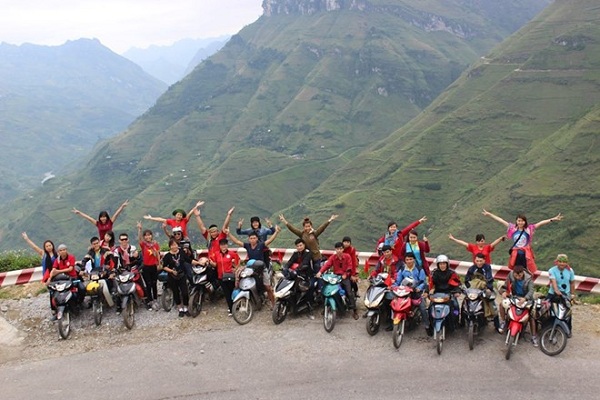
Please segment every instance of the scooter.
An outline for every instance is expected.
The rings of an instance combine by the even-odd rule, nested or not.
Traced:
[[[392,312],[393,330],[392,329],[393,344],[396,349],[400,347],[405,331],[416,328],[421,323],[422,317],[420,307],[422,300],[421,296],[413,290],[412,283],[405,280],[401,281],[401,285],[392,287],[392,292],[394,296],[390,304]],[[415,297],[415,293],[419,296]],[[408,321],[408,326],[406,325]]]
[[[165,311],[169,312],[172,308],[174,306],[174,302],[173,293],[171,289],[168,284],[168,273],[165,271],[161,271],[158,275],[158,281],[161,282],[161,305]]]
[[[331,273],[324,273],[321,278],[324,282],[322,293],[324,304],[323,320],[325,332],[330,332],[334,329],[336,320],[338,314],[344,314],[348,309],[348,303],[345,291],[341,285],[342,276]]]
[[[305,270],[310,268],[307,265],[305,269],[297,271],[290,271],[288,278],[284,277],[280,279],[276,285],[274,290],[275,304],[272,313],[272,319],[275,324],[279,324],[284,321],[288,313],[298,314],[305,310],[311,310],[309,294],[311,282],[311,278],[307,276]]]
[[[91,270],[89,274],[90,280],[86,286],[86,294],[90,296],[90,300],[92,305],[92,311],[94,318],[95,325],[100,327],[103,317],[103,303],[106,302],[110,308],[114,305],[113,299],[109,292],[106,280],[104,279],[105,275],[104,271],[99,267]]]
[[[232,311],[232,315],[234,319],[238,324],[243,325],[251,321],[255,307],[258,312],[262,308],[264,297],[264,290],[262,287],[262,277],[265,266],[264,262],[259,260],[258,261],[250,260],[240,274],[239,286],[239,290],[234,293]]]
[[[79,279],[74,280],[69,276],[63,273],[61,273],[54,277],[48,286],[53,292],[52,297],[52,301],[57,311],[56,318],[57,318],[59,335],[64,339],[68,338],[71,332],[71,314],[79,312],[78,304],[77,285],[80,281]]]
[[[559,354],[565,349],[570,332],[567,322],[571,317],[572,309],[571,311],[572,303],[565,295],[556,298],[552,301],[545,299],[537,299],[535,305],[536,322],[539,328],[540,348],[545,355],[554,356]]]
[[[388,293],[390,293],[387,282],[389,274],[384,272],[378,274],[374,277],[369,279],[371,284],[365,294],[364,303],[367,309],[366,329],[368,334],[372,336],[378,333],[381,323],[382,315],[389,315],[386,311],[389,307]]]
[[[202,309],[202,305],[204,300],[205,294],[209,294],[213,291],[212,285],[209,281],[208,276],[208,259],[204,265],[192,265],[192,280],[190,283],[190,294],[189,313],[193,318],[199,315]]]
[[[436,347],[438,355],[441,355],[447,331],[455,330],[456,324],[456,317],[458,314],[458,309],[454,310],[451,316],[451,310],[452,294],[440,292],[429,296],[431,303],[429,309],[430,318],[433,329],[433,337],[436,342]]]
[[[143,288],[137,283],[141,278],[137,266],[130,266],[130,269],[120,269],[116,278],[117,284],[117,292],[120,297],[120,304],[123,315],[123,320],[124,324],[128,329],[132,329],[135,323],[135,309],[138,305],[139,299],[143,298],[144,294]]]
[[[468,288],[464,290],[465,297],[462,303],[461,314],[461,326],[467,326],[469,351],[474,349],[474,336],[479,335],[481,331],[487,324],[487,320],[485,316],[484,303],[485,299],[492,300],[496,297],[492,293],[490,296],[486,296],[486,292],[483,290],[475,288]]]
[[[507,347],[505,355],[506,360],[509,360],[513,349],[517,345],[520,335],[530,318],[530,309],[532,305],[532,301],[514,296],[512,296],[503,300],[509,302],[508,313],[507,311],[508,325],[505,343]]]

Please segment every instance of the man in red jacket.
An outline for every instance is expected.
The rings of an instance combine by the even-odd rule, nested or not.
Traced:
[[[354,310],[353,315],[355,320],[359,318],[356,308],[356,303],[354,293],[351,287],[351,277],[353,264],[350,256],[344,252],[344,248],[342,242],[337,242],[335,245],[335,252],[324,264],[316,275],[316,278],[320,278],[323,273],[333,267],[333,273],[342,276],[342,285],[347,294],[349,301],[349,308]]]

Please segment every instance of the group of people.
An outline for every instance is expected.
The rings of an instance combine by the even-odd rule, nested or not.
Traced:
[[[92,268],[101,266],[110,270],[138,265],[141,271],[145,300],[149,309],[157,308],[157,284],[159,270],[165,271],[180,317],[187,315],[189,303],[188,283],[193,265],[209,265],[209,280],[222,289],[230,317],[233,304],[232,294],[238,285],[241,260],[236,251],[229,248],[230,242],[247,250],[247,260],[271,261],[269,247],[282,229],[267,218],[263,227],[260,217],[251,217],[249,228],[243,228],[243,219],[239,220],[234,234],[228,229],[235,207],[229,209],[221,226],[204,224],[200,209],[204,202],[199,200],[187,213],[183,208],[174,210],[171,218],[154,217],[149,214],[143,216],[145,220],[160,222],[168,238],[168,251],[163,255],[151,229],[144,229],[141,221],[137,222],[137,240],[140,248],[130,244],[128,233],[118,234],[118,244],[112,228],[116,220],[128,204],[125,200],[111,218],[107,211],[100,212],[97,220],[75,208],[71,211],[96,226],[99,235],[91,237],[89,249],[81,262],[77,262],[74,256],[68,253],[66,245],[62,244],[56,248],[51,240],[46,240],[40,249],[23,231],[22,237],[42,258],[43,280],[46,284],[58,274],[65,273],[74,278]],[[416,228],[428,219],[424,216],[399,231],[396,221],[389,222],[385,233],[377,242],[378,261],[370,276],[388,272],[388,286],[399,285],[407,276],[414,280],[414,289],[424,297],[433,292],[457,292],[462,282],[451,268],[448,257],[439,254],[432,271],[426,256],[431,251],[427,236],[419,237]],[[468,287],[474,284],[487,291],[494,292],[494,280],[491,268],[491,254],[498,244],[506,240],[511,241],[508,266],[510,270],[507,280],[498,291],[502,297],[513,295],[529,299],[533,297],[533,275],[538,271],[531,243],[537,228],[563,219],[561,214],[534,224],[528,224],[526,216],[519,214],[513,224],[485,210],[481,213],[504,225],[508,232],[488,245],[483,234],[476,234],[475,243],[469,243],[449,235],[449,239],[465,247],[473,256],[473,264],[468,270],[464,284]],[[281,213],[278,220],[298,238],[294,242],[296,250],[282,268],[285,277],[302,272],[310,282],[317,283],[322,274],[329,270],[342,277],[342,283],[355,319],[359,318],[356,305],[359,277],[357,253],[349,236],[335,243],[335,254],[324,260],[318,238],[339,215],[334,214],[326,221],[315,229],[311,220],[305,217],[301,228],[291,225]],[[574,296],[574,273],[565,254],[559,254],[553,267],[549,270],[550,280],[549,297]],[[192,215],[206,243],[209,257],[197,258],[188,236],[188,223]],[[501,306],[497,317],[494,305],[487,304],[486,315],[492,317],[499,332],[504,330],[505,311]],[[269,301],[274,304],[274,296],[268,269],[264,270],[262,282]],[[424,302],[421,302],[424,327],[430,335],[431,329]],[[313,287],[311,283],[309,315],[312,319]],[[86,292],[82,284],[79,289],[82,299]],[[537,345],[534,327],[532,327],[533,343]],[[458,302],[454,296],[453,305],[458,310]],[[247,236],[247,241],[240,240],[240,236]]]

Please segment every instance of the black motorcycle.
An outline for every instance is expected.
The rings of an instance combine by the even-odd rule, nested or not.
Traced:
[[[190,284],[190,293],[189,313],[193,318],[199,315],[202,309],[203,302],[206,294],[212,293],[213,289],[208,277],[208,262],[204,265],[192,265],[192,278]]]
[[[274,290],[275,304],[272,313],[272,319],[275,324],[279,324],[284,321],[288,313],[298,314],[306,310],[312,310],[310,303],[312,301],[311,290],[311,278],[306,273],[310,266],[303,265],[304,268],[298,271],[290,271],[288,277],[281,278],[276,285]],[[316,283],[313,281],[313,291]]]
[[[71,320],[72,314],[79,314],[79,301],[77,291],[77,286],[81,280],[78,279],[74,280],[66,274],[62,273],[55,276],[48,286],[52,293],[52,301],[57,310],[56,317],[58,324],[58,330],[59,334],[63,339],[67,339],[71,332]]]

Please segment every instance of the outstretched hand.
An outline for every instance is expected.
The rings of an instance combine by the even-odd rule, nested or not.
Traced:
[[[420,218],[419,221],[421,223],[425,222],[427,221],[427,217],[425,216],[424,216]]]

